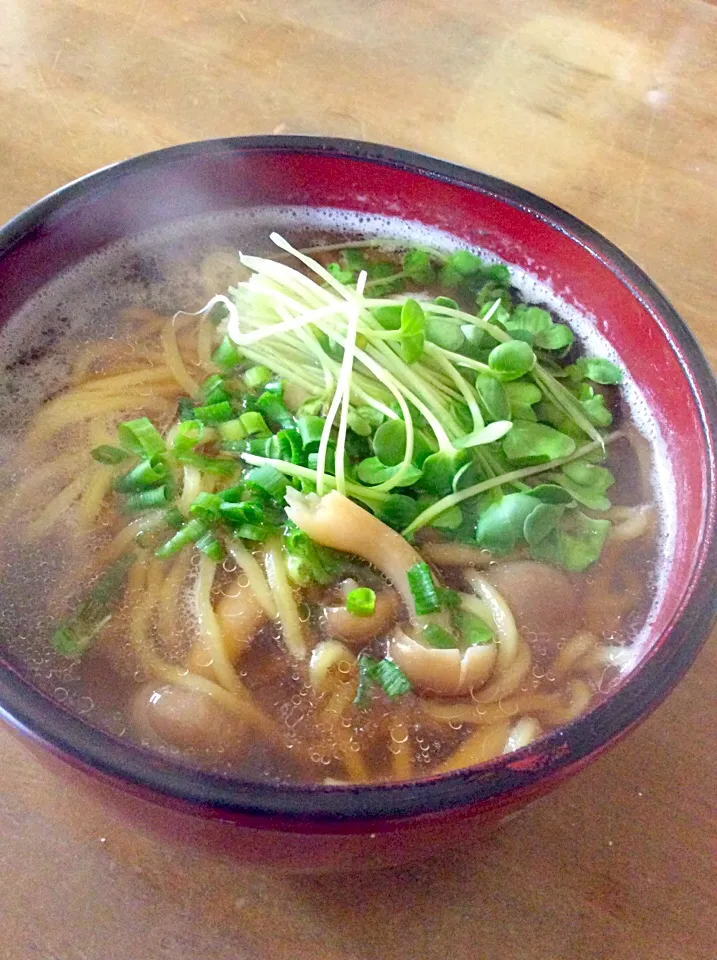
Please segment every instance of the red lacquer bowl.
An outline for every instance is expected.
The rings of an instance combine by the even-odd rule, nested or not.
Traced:
[[[308,206],[388,215],[446,230],[459,243],[477,244],[551,282],[554,289],[592,315],[633,376],[660,427],[674,479],[674,547],[665,588],[643,659],[630,675],[586,715],[508,757],[472,768],[411,783],[352,787],[260,784],[196,773],[92,728],[43,695],[7,662],[0,672],[0,711],[46,759],[59,758],[128,815],[173,836],[235,851],[246,864],[308,869],[328,869],[387,864],[421,856],[486,829],[554,787],[614,743],[658,705],[691,664],[713,621],[717,581],[715,425],[717,421],[717,394],[713,375],[683,321],[644,273],[620,251],[576,218],[521,189],[480,173],[396,149],[357,142],[305,137],[251,137],[203,142],[152,153],[97,172],[67,186],[33,206],[0,230],[0,323],[57,274],[126,235],[199,215],[248,207]]]

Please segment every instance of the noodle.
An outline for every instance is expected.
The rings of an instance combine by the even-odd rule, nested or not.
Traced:
[[[290,654],[298,659],[305,659],[307,654],[306,644],[297,606],[287,576],[280,542],[275,540],[267,546],[265,557],[265,565],[268,582],[275,600],[282,631],[283,640]]]
[[[436,769],[439,774],[489,761],[503,753],[508,736],[509,725],[507,720],[495,722],[492,726],[477,731],[469,736],[448,759]]]
[[[28,540],[35,540],[46,534],[53,525],[72,504],[78,499],[81,494],[86,482],[85,478],[80,476],[70,483],[57,495],[50,502],[34,520],[27,525],[25,533]]]
[[[268,617],[273,618],[277,616],[277,609],[268,582],[259,562],[251,552],[240,540],[232,538],[227,544],[227,550],[238,566],[246,576],[255,595]]]
[[[504,753],[510,753],[527,745],[542,735],[542,729],[538,720],[530,716],[524,716],[512,727],[504,748]]]
[[[588,652],[594,648],[598,641],[596,636],[588,631],[581,631],[568,641],[562,651],[560,651],[551,664],[550,670],[556,681],[562,680],[574,667],[577,662]]]
[[[468,568],[465,572],[466,579],[479,597],[484,601],[491,611],[491,616],[498,635],[498,650],[497,671],[505,671],[516,659],[519,649],[519,640],[518,633],[512,613],[498,591],[485,578]]]
[[[530,648],[527,643],[520,641],[517,654],[512,663],[505,669],[501,669],[499,662],[490,682],[477,693],[471,694],[478,703],[487,703],[496,701],[515,693],[531,669],[532,658]]]
[[[181,388],[191,397],[197,397],[199,393],[199,386],[187,370],[178,348],[174,321],[165,324],[162,334],[162,342],[165,361],[172,375]]]

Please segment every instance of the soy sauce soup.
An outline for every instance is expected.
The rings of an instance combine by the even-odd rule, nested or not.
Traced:
[[[251,779],[344,782],[409,779],[482,762],[523,746],[583,713],[635,663],[659,581],[664,538],[654,479],[657,433],[628,375],[577,314],[523,274],[436,235],[417,236],[394,222],[303,225],[299,215],[274,213],[202,223],[119,247],[47,287],[4,332],[2,496],[4,600],[0,621],[7,656],[39,686],[94,726],[189,763]],[[268,235],[277,226],[296,246]]]

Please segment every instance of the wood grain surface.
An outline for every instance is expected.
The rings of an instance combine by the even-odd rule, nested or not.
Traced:
[[[0,5],[0,219],[6,219],[50,190],[98,166],[166,145],[205,137],[266,132],[323,133],[382,141],[442,156],[512,180],[567,208],[605,233],[643,266],[682,311],[714,365],[717,358],[717,12],[713,4],[688,0],[522,2],[516,0],[125,0],[4,0]],[[142,834],[120,830],[109,814],[45,772],[17,741],[0,731],[0,957],[10,960],[245,960],[249,958],[332,960],[468,960],[716,960],[717,948],[717,644],[710,642],[679,689],[638,731],[579,777],[477,846],[442,854],[430,862],[374,876],[301,879],[244,873],[233,861],[166,849]]]

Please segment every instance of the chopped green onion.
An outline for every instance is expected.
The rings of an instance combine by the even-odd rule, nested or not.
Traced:
[[[194,408],[194,418],[205,424],[212,424],[233,419],[235,415],[230,403],[226,399],[220,402]]]
[[[209,522],[213,522],[219,519],[222,502],[219,495],[205,492],[200,492],[192,502],[189,508],[189,512],[192,516]]]
[[[149,489],[156,486],[166,479],[168,471],[166,465],[161,457],[156,456],[142,461],[126,474],[116,478],[113,484],[113,489],[120,493],[132,493]]]
[[[185,419],[178,426],[172,445],[173,452],[179,457],[193,450],[196,445],[201,442],[204,434],[204,426],[199,419]]]
[[[189,521],[171,538],[165,544],[155,551],[155,556],[161,559],[165,559],[180,551],[183,547],[200,539],[207,531],[206,524],[201,520],[195,518]]]
[[[267,440],[267,456],[273,459],[284,460],[296,464],[301,464],[303,461],[303,446],[299,432],[293,428],[281,430]]]
[[[194,420],[194,404],[190,397],[181,397],[178,401],[178,419],[181,421]]]
[[[246,437],[246,432],[242,424],[240,419],[237,418],[217,423],[217,430],[222,441],[227,442],[234,442],[242,440]]]
[[[184,525],[184,518],[180,510],[175,506],[166,509],[164,516],[164,520],[167,526],[179,529]]]
[[[107,465],[115,465],[126,459],[129,455],[126,451],[119,448],[103,444],[91,450],[91,456],[98,462]]]
[[[269,528],[252,524],[244,524],[236,530],[234,535],[240,539],[247,539],[259,542],[265,541],[272,531]]]
[[[269,436],[271,432],[268,427],[261,413],[254,411],[250,411],[241,415],[239,419],[244,429],[249,436],[260,434],[264,436]]]
[[[376,594],[373,589],[365,587],[359,587],[348,592],[346,599],[346,610],[351,614],[360,617],[369,617],[373,615],[375,610]]]
[[[258,409],[264,416],[267,420],[272,421],[285,428],[294,427],[294,418],[288,409],[280,398],[274,394],[266,391],[256,401],[256,405]]]
[[[409,679],[397,665],[391,660],[384,658],[377,663],[372,672],[372,678],[377,685],[381,687],[386,694],[392,699],[405,694],[412,690],[412,685]]]
[[[492,642],[494,638],[494,632],[481,618],[465,610],[455,610],[452,615],[453,623],[461,638],[461,645],[466,647],[485,645]]]
[[[130,452],[140,456],[151,457],[165,451],[165,443],[161,435],[147,417],[140,418],[122,423],[117,428],[118,436],[121,446]]]
[[[213,354],[211,359],[214,364],[228,369],[237,365],[240,361],[240,355],[233,341],[226,335]]]
[[[296,422],[296,427],[299,432],[303,446],[307,453],[315,453],[318,449],[325,421],[322,417],[309,415],[299,418]]]
[[[439,649],[457,649],[459,645],[451,633],[437,624],[428,624],[423,629],[422,636],[429,646]]]
[[[252,501],[231,502],[223,502],[220,498],[220,503],[218,509],[218,515],[221,520],[233,525],[239,525],[244,523],[248,523],[257,526],[261,526],[265,520],[265,512],[262,506]]]
[[[416,613],[421,616],[436,612],[441,609],[441,601],[429,567],[425,561],[421,561],[410,567],[407,572],[408,585],[415,603]]]
[[[284,549],[287,555],[287,573],[292,581],[301,586],[306,586],[312,583],[327,584],[333,581],[338,574],[342,564],[341,554],[316,543],[307,534],[292,523],[288,523],[285,529],[283,540]]]
[[[130,552],[122,556],[116,561],[100,576],[91,589],[86,599],[79,604],[74,614],[61,622],[54,631],[51,642],[56,651],[65,657],[80,657],[88,648],[101,629],[111,618],[110,602],[121,589],[130,566],[136,558],[135,554]]]
[[[133,513],[156,508],[164,505],[168,502],[167,489],[165,485],[129,494],[124,503],[124,507],[127,513]]]
[[[286,491],[288,484],[286,477],[275,468],[267,464],[252,468],[245,473],[243,479],[247,486],[257,488],[270,497],[278,501],[282,500]]]
[[[257,365],[246,370],[243,375],[244,382],[249,389],[257,389],[261,387],[266,383],[271,380],[274,375],[272,371],[265,365]]]
[[[227,391],[224,378],[219,374],[212,374],[202,383],[201,390],[205,405],[213,405],[221,402],[230,400],[231,394]]]
[[[217,476],[230,477],[234,474],[237,468],[235,460],[231,459],[193,453],[182,455],[181,460],[183,464],[194,466],[202,472]]]
[[[223,544],[209,531],[198,539],[195,544],[198,549],[212,560],[217,563],[221,562],[225,556],[225,552]]]

